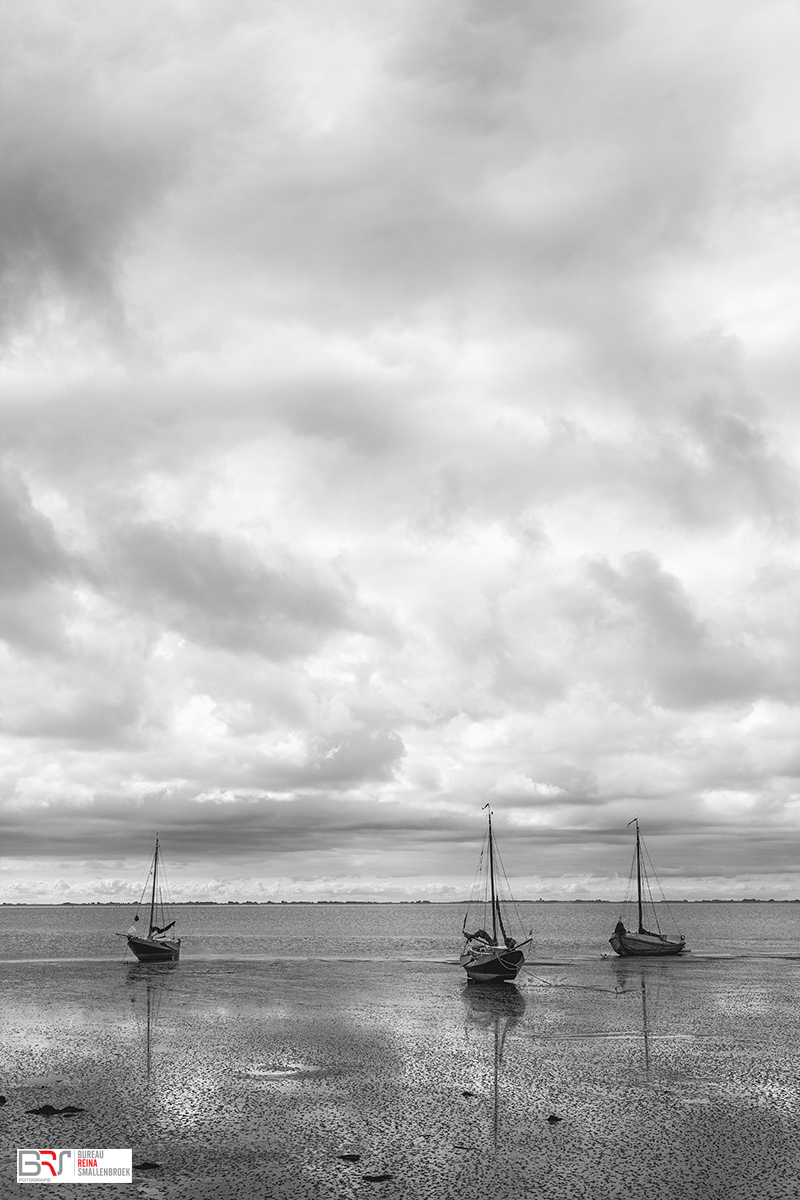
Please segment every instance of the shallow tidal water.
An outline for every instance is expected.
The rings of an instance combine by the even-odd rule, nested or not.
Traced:
[[[599,947],[592,959],[526,966],[516,985],[467,985],[460,969],[443,961],[183,958],[180,963],[148,966],[71,960],[7,963],[3,971],[2,1155],[0,1169],[5,1195],[16,1195],[14,1156],[16,1146],[132,1146],[134,1164],[157,1163],[155,1169],[134,1169],[134,1182],[122,1195],[179,1200],[377,1197],[444,1200],[484,1194],[497,1200],[625,1197],[629,1200],[782,1200],[798,1194],[796,961],[787,956],[691,956],[658,962],[600,957]],[[40,1117],[25,1112],[46,1103],[84,1109],[70,1116]],[[120,1195],[119,1187],[94,1184],[94,1197]],[[59,1195],[83,1194],[81,1185],[61,1185]]]
[[[183,959],[274,959],[447,961],[458,955],[465,904],[358,904],[189,905],[176,908]],[[684,931],[693,957],[752,957],[796,955],[800,933],[800,902],[656,904],[658,918],[665,932]],[[3,961],[66,959],[121,960],[123,945],[114,935],[127,929],[135,910],[130,905],[0,906]],[[608,941],[620,911],[616,904],[587,902],[521,902],[513,907],[511,931],[517,938],[533,934],[532,957],[541,962],[573,963],[594,961],[609,950]]]

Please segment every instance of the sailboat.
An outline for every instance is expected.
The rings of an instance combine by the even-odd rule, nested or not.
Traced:
[[[632,879],[634,868],[636,874],[638,927],[636,932],[627,929],[621,916],[609,941],[615,953],[621,956],[660,956],[681,954],[686,948],[684,934],[668,935],[661,932],[645,867],[643,854],[644,846],[637,817],[627,825],[636,824],[634,862],[631,872]],[[647,908],[649,923],[655,926],[655,933],[644,925],[645,908]],[[651,869],[656,880],[655,872],[651,864]],[[627,896],[623,908],[627,902]]]
[[[468,909],[463,925],[464,944],[459,961],[471,981],[478,982],[509,981],[515,979],[525,961],[523,950],[532,940],[531,936],[519,943],[506,932],[498,887],[502,866],[493,837],[491,809],[487,803],[488,817],[487,839],[481,852],[478,875],[483,877],[482,895],[478,901],[483,909],[483,924],[473,933],[467,932]],[[471,898],[470,909],[476,901]],[[491,932],[485,927],[490,925]]]
[[[167,915],[159,882],[160,857],[159,852],[159,838],[156,834],[155,850],[150,869],[134,920],[127,933],[118,935],[127,939],[128,946],[140,962],[158,962],[175,961],[179,959],[181,940],[173,935],[167,936],[176,924],[174,920],[167,922]],[[141,910],[148,912],[147,924],[139,925]],[[145,896],[149,888],[149,905],[145,903]]]

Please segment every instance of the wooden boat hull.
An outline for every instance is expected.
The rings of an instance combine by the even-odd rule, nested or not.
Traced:
[[[461,955],[460,964],[465,970],[469,979],[475,982],[493,982],[514,980],[525,961],[525,955],[521,950],[492,948],[481,954],[466,953]]]
[[[626,932],[625,934],[615,934],[609,939],[609,943],[616,954],[624,957],[633,956],[674,956],[683,953],[687,947],[683,938],[677,942],[669,940],[665,937],[649,934],[639,934]]]
[[[128,946],[140,962],[154,962],[175,961],[179,960],[180,946],[180,938],[173,941],[159,941],[128,935],[127,940]]]

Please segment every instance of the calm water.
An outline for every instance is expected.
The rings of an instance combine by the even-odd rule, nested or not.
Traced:
[[[229,905],[188,906],[174,909],[184,959],[288,959],[452,961],[459,953],[464,904],[290,905],[261,906]],[[113,936],[127,928],[134,910],[132,906],[0,906],[0,961],[41,961],[71,959],[121,960],[126,947],[122,939]],[[797,957],[800,903],[732,903],[680,904],[671,906],[694,957]],[[569,963],[593,960],[611,952],[607,942],[618,916],[618,906],[608,903],[521,903],[517,906],[526,929],[534,931],[529,963]],[[659,914],[663,929],[672,929],[666,913]]]

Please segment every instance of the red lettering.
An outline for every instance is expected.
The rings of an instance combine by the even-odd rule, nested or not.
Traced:
[[[41,1162],[41,1167],[46,1167],[50,1170],[53,1177],[58,1176],[54,1166],[48,1162]],[[56,1153],[52,1150],[40,1150],[39,1152],[40,1156],[51,1155],[54,1161],[56,1160]]]

